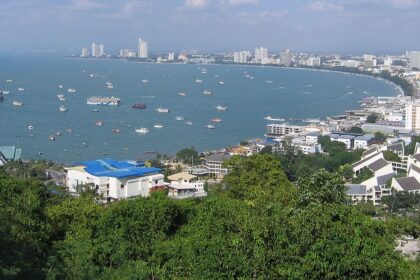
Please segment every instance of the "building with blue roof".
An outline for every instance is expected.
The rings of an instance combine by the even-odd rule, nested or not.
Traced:
[[[89,161],[77,163],[70,167],[66,168],[67,176],[67,184],[68,190],[72,193],[79,193],[84,188],[88,187],[97,191],[102,197],[104,202],[122,199],[139,196],[147,197],[152,192],[165,187],[163,174],[161,174],[161,169],[152,167],[146,167],[144,163],[139,161],[119,161],[111,159],[99,159],[97,160]]]
[[[21,159],[22,149],[15,146],[0,146],[0,166],[6,165],[5,164],[9,161],[17,161]]]

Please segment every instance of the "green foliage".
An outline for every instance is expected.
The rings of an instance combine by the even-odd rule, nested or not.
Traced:
[[[382,133],[380,132],[376,132],[374,133],[375,139],[375,141],[382,143],[385,142],[387,137]]]
[[[347,181],[353,178],[354,174],[352,166],[350,164],[346,164],[341,166],[340,165],[339,172],[343,177],[346,181]]]
[[[327,153],[333,157],[340,153],[347,151],[346,145],[344,143],[336,141],[332,141],[324,145],[323,147],[323,151]]]
[[[385,160],[390,161],[397,162],[401,162],[401,160],[399,156],[395,153],[391,151],[384,151],[383,154]]]
[[[384,197],[383,196],[382,201],[387,207],[390,212],[393,213],[395,212],[398,213],[404,212],[411,209],[418,208],[420,207],[420,194],[418,193],[400,192],[394,192],[389,196]]]
[[[192,147],[190,148],[186,148],[181,150],[177,152],[176,157],[176,158],[184,163],[191,163],[193,158],[194,158],[195,162],[198,158],[198,152]]]
[[[358,134],[364,134],[364,132],[362,128],[357,126],[355,126],[351,127],[348,131],[348,132]]]
[[[405,154],[408,155],[414,154],[414,150],[415,150],[416,143],[420,143],[420,136],[413,136],[412,138],[411,136],[411,141],[409,145],[407,146],[406,146],[405,150]]]
[[[373,177],[374,176],[374,172],[368,168],[363,168],[357,176],[357,177],[354,178],[353,181],[354,184],[359,184]]]
[[[330,144],[331,140],[329,136],[327,135],[319,135],[317,141],[318,139],[318,143],[321,144],[322,147],[325,147],[329,142]]]
[[[261,154],[272,154],[272,146],[266,146],[258,153]]]
[[[378,115],[374,113],[373,113],[367,116],[367,123],[376,123],[376,122],[378,119]]]

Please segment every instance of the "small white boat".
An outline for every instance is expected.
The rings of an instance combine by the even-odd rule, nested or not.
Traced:
[[[52,135],[51,134],[48,138],[48,140],[53,141],[55,141],[55,137]]]
[[[219,111],[226,111],[227,109],[227,107],[226,106],[218,105],[217,104],[216,109]]]
[[[13,83],[15,81],[13,79],[10,79],[6,80],[6,83]]]
[[[284,122],[285,120],[286,119],[280,118],[274,118],[270,116],[267,116],[263,119],[270,121],[275,121]]]
[[[269,80],[267,80],[266,83],[269,84],[273,83],[273,81]]]
[[[142,82],[143,83],[148,83],[148,80],[147,79],[143,79]]]
[[[62,134],[62,133],[58,131],[57,133],[56,131],[56,136],[61,136]]]
[[[26,91],[25,90],[25,89],[21,87],[20,86],[17,90],[20,92]]]
[[[184,92],[179,92],[178,95],[181,96],[186,96],[186,93]]]
[[[208,90],[204,90],[203,93],[205,95],[212,95],[212,92]]]
[[[58,88],[63,89],[65,87],[62,85],[58,85]]]
[[[222,85],[225,83],[222,81],[217,82]]]
[[[9,95],[10,93],[10,91],[2,91],[2,94],[5,95]]]
[[[121,133],[120,132],[120,129],[116,128],[113,128],[112,133],[117,134]]]
[[[62,112],[67,112],[68,111],[68,107],[67,109],[66,107],[62,105],[62,106],[59,107],[59,111]]]
[[[195,82],[198,83],[202,83],[204,81],[200,79],[196,79]]]
[[[186,121],[185,124],[188,125],[192,125],[193,124],[192,121]]]
[[[161,124],[156,124],[155,123],[154,128],[163,128],[163,125]]]
[[[210,124],[209,124],[205,127],[208,129],[215,129],[215,126]]]
[[[68,88],[67,92],[72,93],[76,93],[76,89],[72,88]]]
[[[72,130],[73,129],[69,128],[64,129],[69,133],[73,132],[72,131]]]
[[[169,113],[169,109],[165,108],[162,108],[160,107],[155,110],[159,113]]]
[[[212,119],[211,120],[211,121],[217,123],[222,122],[222,119],[220,118],[214,118]]]
[[[175,120],[182,121],[184,120],[184,117],[182,116],[177,116],[176,115]]]
[[[35,128],[31,125],[29,125],[28,128],[28,130],[33,130]]]
[[[112,82],[108,82],[107,80],[106,85],[109,86],[107,85],[112,85]]]
[[[135,132],[142,134],[148,134],[150,132],[148,128],[142,127],[141,128],[137,128],[136,127]]]
[[[114,88],[113,85],[107,85],[108,90],[109,89],[113,89]]]
[[[12,102],[13,106],[23,106],[23,102],[19,101],[14,101]]]
[[[65,102],[66,100],[63,94],[58,94],[57,97],[60,101]]]
[[[94,123],[98,126],[103,126],[104,122],[103,124],[103,121],[99,120]]]

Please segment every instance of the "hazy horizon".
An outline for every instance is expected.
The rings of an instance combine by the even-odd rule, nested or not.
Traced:
[[[287,48],[295,51],[314,52],[330,52],[343,54],[382,53],[399,54],[407,50],[420,50],[420,39],[411,31],[420,24],[420,18],[416,16],[420,9],[420,0],[310,0],[285,1],[265,0],[176,0],[172,1],[154,0],[29,0],[21,1],[3,0],[0,4],[0,32],[2,40],[0,51],[78,53],[82,47],[90,47],[91,42],[104,43],[107,53],[114,53],[118,50],[127,48],[136,50],[138,37],[142,37],[149,42],[150,53],[196,49],[209,52],[243,50],[251,50],[262,45],[272,52]]]

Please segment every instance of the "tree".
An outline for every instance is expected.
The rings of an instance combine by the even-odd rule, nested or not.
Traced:
[[[341,166],[340,167],[339,172],[343,177],[347,181],[353,178],[354,174],[352,167],[350,164],[346,164]]]
[[[397,162],[401,162],[401,160],[399,156],[395,153],[391,151],[385,151],[383,152],[384,158],[385,160],[390,161]]]
[[[346,145],[344,143],[336,141],[332,141],[328,143],[323,147],[323,150],[333,157],[337,155],[339,153],[347,151]]]
[[[189,148],[186,148],[181,150],[177,152],[176,157],[176,158],[184,163],[191,163],[193,159],[197,160],[198,158],[198,153],[193,147]]]
[[[329,142],[330,144],[331,140],[329,136],[327,135],[319,135],[318,138],[318,143],[321,144],[322,147],[325,147]]]
[[[384,134],[380,132],[375,132],[375,141],[382,143],[385,142],[387,137]]]
[[[367,116],[367,123],[376,123],[376,122],[378,119],[378,115],[374,113],[373,113]]]
[[[373,177],[374,176],[374,172],[368,168],[363,168],[357,176],[357,177],[353,179],[353,183],[355,184],[359,184]]]
[[[348,131],[348,132],[358,134],[364,134],[364,132],[362,128],[357,126],[355,126],[351,127]]]
[[[260,154],[271,154],[272,152],[272,146],[268,145],[269,146],[266,146],[262,149],[261,150],[259,153]]]

